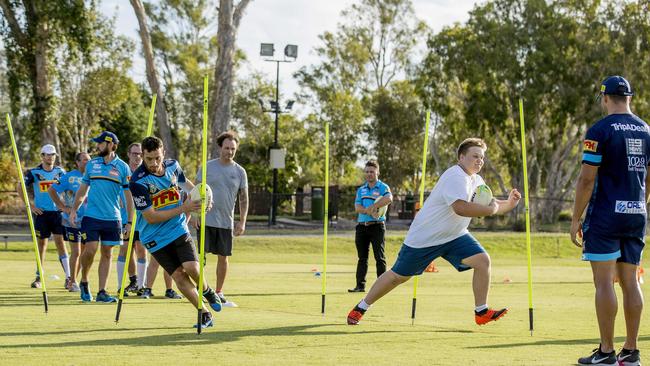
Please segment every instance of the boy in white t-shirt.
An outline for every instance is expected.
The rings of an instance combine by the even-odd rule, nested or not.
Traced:
[[[474,269],[472,285],[475,299],[475,321],[479,326],[498,319],[507,313],[507,308],[496,310],[488,308],[487,299],[490,283],[490,258],[482,246],[467,230],[472,217],[480,217],[507,213],[516,207],[522,195],[516,189],[512,189],[507,200],[495,199],[487,206],[471,202],[471,197],[476,188],[484,183],[483,179],[478,175],[484,163],[484,158],[487,147],[484,141],[478,138],[467,138],[458,147],[458,164],[445,171],[415,218],[409,230],[393,267],[378,278],[364,299],[349,312],[347,319],[348,325],[356,325],[370,306],[379,299],[415,275],[420,275],[435,258],[443,257],[459,271]]]

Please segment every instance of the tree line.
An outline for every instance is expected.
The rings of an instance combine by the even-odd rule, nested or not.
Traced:
[[[617,2],[589,0],[492,0],[475,6],[466,22],[451,25],[433,33],[409,0],[362,0],[343,10],[336,28],[322,32],[315,51],[320,61],[294,72],[301,89],[294,98],[307,112],[300,116],[285,113],[280,116],[280,144],[287,149],[286,169],[279,171],[280,192],[290,193],[303,186],[323,184],[324,123],[331,123],[331,181],[340,185],[358,185],[362,178],[357,163],[373,156],[379,160],[383,179],[398,193],[417,190],[422,178],[420,169],[425,113],[431,111],[427,190],[447,167],[455,163],[456,146],[465,137],[478,136],[489,142],[488,157],[483,174],[496,193],[503,194],[511,187],[522,187],[522,167],[519,138],[517,99],[523,98],[527,125],[529,181],[532,195],[544,198],[537,214],[544,223],[557,220],[563,200],[570,199],[580,163],[581,140],[587,128],[603,114],[594,98],[603,77],[619,73],[631,80],[636,93],[632,109],[643,118],[650,109],[647,97],[650,23],[649,0]],[[36,162],[36,147],[45,142],[57,145],[66,161],[77,151],[89,149],[89,136],[108,128],[134,142],[142,139],[152,94],[157,93],[156,133],[166,141],[169,156],[179,159],[193,172],[199,162],[203,75],[210,75],[210,120],[212,137],[228,128],[238,131],[243,139],[239,155],[253,184],[269,188],[272,180],[267,151],[273,140],[273,122],[256,101],[274,98],[272,76],[256,73],[236,78],[236,71],[250,57],[236,47],[237,30],[247,8],[256,5],[249,0],[129,0],[138,21],[139,40],[135,41],[115,34],[115,19],[99,12],[97,0],[0,0],[0,32],[3,44],[0,55],[0,112],[13,115],[21,153],[27,161]],[[146,85],[130,78],[134,52],[141,52],[145,60]],[[0,129],[0,160],[9,159],[7,129]]]

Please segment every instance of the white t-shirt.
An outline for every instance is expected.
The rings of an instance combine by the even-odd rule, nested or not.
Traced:
[[[403,244],[413,248],[423,248],[445,244],[467,233],[467,228],[472,218],[457,215],[451,206],[456,200],[463,200],[469,202],[474,191],[478,186],[484,184],[482,177],[477,174],[469,176],[460,166],[456,165],[446,170],[442,175],[411,225]]]

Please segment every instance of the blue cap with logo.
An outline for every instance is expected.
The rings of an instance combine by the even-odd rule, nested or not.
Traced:
[[[92,139],[93,141],[97,143],[108,142],[112,142],[116,144],[119,144],[119,140],[117,136],[113,133],[108,131],[104,131],[98,136]]]
[[[620,76],[610,76],[603,81],[601,85],[600,94],[608,95],[629,96],[634,96],[630,83],[624,77]]]

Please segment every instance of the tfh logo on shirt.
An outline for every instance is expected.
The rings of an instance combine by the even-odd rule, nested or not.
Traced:
[[[54,180],[45,180],[39,182],[39,191],[42,192],[47,192],[50,186],[58,181]]]
[[[593,140],[585,140],[583,146],[584,151],[595,152],[597,151],[597,148],[598,142]]]
[[[176,188],[171,188],[169,189],[163,190],[159,192],[152,196],[152,201],[154,209],[158,209],[177,203],[180,199],[180,194]]]

